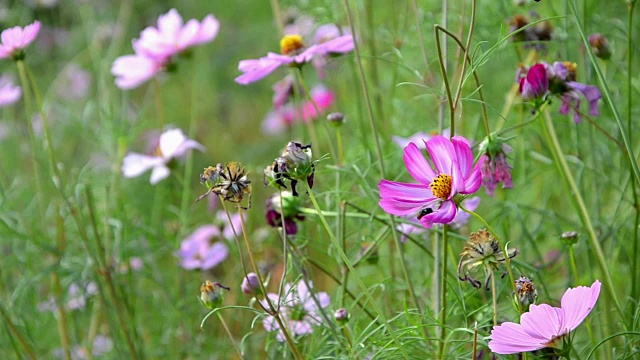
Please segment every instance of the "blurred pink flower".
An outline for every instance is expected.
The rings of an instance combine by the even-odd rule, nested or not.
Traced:
[[[262,124],[262,129],[265,134],[273,135],[281,133],[288,127],[295,124],[303,122],[308,122],[317,118],[324,113],[332,106],[335,100],[335,94],[324,86],[320,85],[316,85],[311,91],[311,97],[314,101],[304,100],[301,106],[290,103],[275,109],[267,114]],[[320,113],[316,112],[316,107]]]
[[[56,88],[59,95],[64,98],[73,100],[82,99],[88,95],[92,81],[91,74],[75,63],[71,63],[65,67],[60,76]]]
[[[411,143],[405,148],[404,159],[407,170],[419,184],[411,184],[391,181],[383,179],[378,183],[381,198],[379,205],[388,213],[399,216],[406,216],[411,215],[417,218],[425,228],[431,228],[435,222],[446,224],[453,221],[457,213],[458,194],[466,195],[474,193],[481,186],[481,178],[480,165],[484,159],[484,155],[474,167],[474,159],[468,141],[464,137],[456,136],[450,140],[442,136],[438,135],[425,142],[426,147],[431,159],[435,165],[435,171],[425,158],[423,154],[415,144]]]
[[[86,298],[97,294],[99,290],[97,284],[92,281],[83,286],[79,285],[75,282],[70,284],[68,289],[67,300],[65,304],[65,309],[70,310],[76,310],[83,309],[86,305]],[[46,301],[38,303],[36,307],[41,312],[51,311],[52,312],[56,311],[56,304],[54,296],[52,294]]]
[[[198,269],[207,270],[215,267],[227,258],[229,250],[226,244],[218,241],[212,243],[212,239],[221,237],[220,231],[216,225],[206,225],[200,227],[185,239],[182,242],[179,250],[176,254],[180,259],[180,265],[185,269],[189,270]]]
[[[238,68],[243,74],[234,79],[238,84],[245,85],[257,81],[268,75],[282,65],[295,66],[300,66],[310,61],[315,57],[349,52],[353,50],[354,46],[353,37],[350,35],[341,36],[329,41],[320,44],[316,44],[306,47],[300,35],[286,35],[281,41],[281,54],[270,52],[265,57],[240,61]]]
[[[94,340],[91,349],[91,356],[90,356],[87,348],[83,346],[76,345],[71,348],[71,360],[81,360],[90,359],[95,357],[99,357],[111,351],[113,347],[113,341],[109,337],[102,335],[97,335]],[[66,359],[65,354],[63,349],[59,348],[54,350],[53,351],[53,357],[61,359]]]
[[[322,323],[317,304],[313,298],[314,296],[322,309],[328,307],[330,303],[330,296],[325,292],[320,292],[312,295],[311,291],[306,285],[304,281],[300,280],[297,285],[287,284],[284,292],[286,295],[284,299],[280,299],[278,295],[273,293],[268,294],[269,299],[276,304],[280,304],[280,310],[281,314],[284,318],[284,322],[289,328],[293,336],[301,336],[313,333],[313,326],[321,325]],[[285,338],[277,322],[273,316],[268,316],[263,321],[264,328],[268,331],[277,331],[278,333],[276,337],[278,341],[284,342]],[[265,300],[261,300],[264,307],[268,306]],[[310,283],[311,288],[314,285]]]
[[[231,221],[230,223],[227,214],[223,211],[219,211],[216,216],[219,221],[223,224],[221,232],[223,239],[234,241],[236,238],[234,233],[234,229],[237,234],[241,237],[242,227],[242,219],[240,213],[235,213],[230,215]]]
[[[129,153],[123,158],[122,171],[124,176],[128,178],[136,177],[149,170],[152,169],[150,181],[153,186],[170,175],[170,170],[167,165],[174,159],[179,158],[184,156],[188,150],[196,149],[204,152],[204,147],[194,140],[188,139],[180,129],[170,129],[161,134],[157,150],[158,154],[153,156],[136,153]]]
[[[3,30],[0,36],[1,41],[0,46],[0,59],[12,58],[16,60],[21,59],[24,55],[22,50],[32,43],[35,39],[39,32],[42,24],[38,21],[35,22],[22,28],[23,27],[17,26]]]
[[[181,15],[173,8],[167,13],[160,16],[158,20],[158,27],[148,27],[142,31],[139,39],[133,39],[132,43],[135,54],[119,57],[114,61],[111,71],[116,78],[116,85],[122,89],[130,89],[138,86],[152,78],[158,73],[167,69],[172,62],[172,57],[185,51],[190,47],[212,41],[216,36],[219,30],[219,22],[211,13],[205,17],[201,23],[193,19],[184,24]]]
[[[491,339],[488,345],[492,352],[500,354],[510,354],[533,351],[553,346],[555,341],[568,334],[580,325],[592,310],[598,299],[601,287],[601,283],[597,280],[589,287],[581,286],[574,288],[570,288],[566,291],[561,300],[561,308],[553,307],[547,304],[535,305],[530,306],[529,312],[522,314],[520,324],[506,322],[494,327],[490,335]]]
[[[15,86],[9,78],[5,76],[0,76],[0,108],[14,103],[18,101],[21,97],[22,93],[21,88],[17,86]]]
[[[424,145],[424,142],[429,140],[433,136],[437,135],[437,132],[433,132],[429,134],[422,132],[417,132],[409,137],[405,138],[398,136],[393,135],[391,137],[394,142],[402,148],[404,148],[411,143],[419,144],[418,146]],[[446,138],[450,138],[450,132],[449,128],[445,128],[440,135]]]
[[[273,99],[273,109],[279,109],[284,105],[289,102],[294,94],[295,78],[291,75],[287,75],[281,80],[276,83],[272,88],[274,92]]]

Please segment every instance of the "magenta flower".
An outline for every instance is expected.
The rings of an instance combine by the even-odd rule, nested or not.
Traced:
[[[35,22],[22,28],[23,27],[17,26],[3,30],[0,36],[1,41],[0,46],[0,59],[12,58],[15,60],[23,59],[24,55],[23,49],[29,45],[34,41],[40,30],[42,24],[38,21]]]
[[[270,52],[265,57],[240,61],[238,68],[243,74],[234,79],[238,84],[245,85],[260,80],[278,68],[283,65],[292,66],[300,66],[311,61],[314,57],[327,55],[344,53],[352,51],[354,47],[353,37],[350,35],[344,35],[320,44],[316,44],[306,47],[300,35],[285,35],[280,43],[281,47],[281,54]]]
[[[311,97],[314,102],[307,100],[303,101],[301,105],[297,105],[293,103],[289,103],[273,110],[267,114],[262,124],[262,129],[265,134],[274,135],[284,132],[287,128],[295,124],[306,122],[316,119],[330,108],[333,104],[335,100],[335,94],[325,87],[321,85],[317,85],[311,91]]]
[[[201,23],[196,20],[192,19],[185,24],[177,10],[171,9],[168,13],[160,16],[158,20],[158,27],[148,27],[141,32],[140,38],[132,41],[135,54],[122,56],[115,60],[111,69],[112,74],[116,77],[116,85],[122,89],[132,89],[151,79],[159,73],[168,69],[173,65],[173,57],[186,51],[191,47],[212,41],[217,35],[219,28],[219,23],[214,16],[210,14],[205,17]]]
[[[149,170],[152,170],[150,181],[153,186],[160,181],[168,177],[170,173],[169,164],[174,159],[182,157],[191,149],[204,150],[203,146],[194,140],[188,139],[180,129],[171,129],[160,134],[159,143],[154,156],[136,153],[129,153],[123,158],[122,171],[124,176],[128,178],[136,177]]]
[[[531,305],[529,312],[522,314],[520,324],[506,322],[493,328],[488,345],[492,352],[500,354],[509,354],[539,350],[554,345],[555,341],[568,334],[580,325],[592,310],[599,297],[601,284],[597,279],[590,287],[580,286],[576,288],[570,288],[566,291],[561,300],[561,308],[553,307],[547,304]]]
[[[542,99],[547,92],[549,87],[549,80],[547,76],[547,72],[545,66],[542,64],[536,64],[529,69],[525,77],[520,78],[520,94],[524,100]]]
[[[425,228],[431,228],[434,223],[451,223],[457,215],[457,204],[460,200],[459,194],[465,195],[474,193],[481,185],[480,164],[484,161],[483,156],[474,168],[473,161],[474,159],[468,141],[464,137],[456,136],[451,140],[438,135],[425,142],[426,147],[431,159],[435,165],[435,171],[424,157],[418,146],[412,143],[405,147],[404,156],[404,161],[408,171],[419,184],[411,184],[391,181],[383,179],[378,183],[381,198],[379,205],[388,213],[399,216],[406,216],[410,215],[417,218]]]
[[[4,76],[0,76],[0,108],[12,104],[16,102],[21,98],[22,92],[20,87],[14,85],[8,77]]]
[[[219,228],[213,225],[206,225],[200,227],[189,236],[182,241],[180,249],[176,254],[180,259],[180,265],[185,269],[190,270],[197,269],[208,270],[215,267],[227,258],[229,251],[227,245],[223,242],[210,242],[214,238],[219,238],[221,234]]]
[[[326,292],[312,293],[303,280],[300,280],[295,288],[292,284],[285,285],[285,299],[280,299],[277,294],[269,293],[268,296],[274,304],[280,304],[280,311],[283,318],[284,322],[294,336],[301,336],[311,334],[314,326],[318,326],[322,324],[318,306],[313,298],[314,296],[321,308],[329,307],[330,301],[330,297]],[[277,322],[273,316],[268,316],[263,321],[264,328],[268,331],[277,331],[277,341],[285,342],[285,338]],[[265,300],[261,300],[264,306],[268,306]]]

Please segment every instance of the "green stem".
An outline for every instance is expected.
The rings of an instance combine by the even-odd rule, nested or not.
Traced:
[[[337,166],[341,167],[344,162],[343,142],[342,137],[341,130],[341,126],[337,126],[336,129],[336,138],[337,144],[338,158],[338,162]]]
[[[16,338],[23,348],[28,358],[33,360],[37,359],[34,351],[31,346],[27,343],[25,339],[22,335],[16,328],[12,321],[8,316],[4,307],[1,303],[0,306],[0,316],[7,327],[11,335]]]
[[[450,119],[450,133],[452,137],[455,133],[455,111],[451,89],[449,82],[448,77],[446,66],[445,55],[445,51],[440,43],[440,39],[438,29],[441,28],[438,24],[434,25],[434,30],[436,45],[438,56],[441,73],[443,80],[444,87],[446,91],[447,97],[447,104],[449,105]]]
[[[244,358],[242,353],[240,349],[236,343],[231,332],[220,311],[217,311],[216,314],[218,317],[226,333],[236,352],[240,359]]]
[[[423,81],[427,84],[431,83],[433,79],[432,78],[431,71],[427,55],[427,51],[426,49],[425,42],[422,29],[422,24],[420,16],[419,8],[417,2],[417,0],[413,0],[412,5],[413,3],[413,8],[415,15],[416,24],[416,28],[418,35],[422,57],[425,65],[425,73],[423,77]]]
[[[318,215],[329,236],[333,246],[338,252],[343,261],[353,275],[354,279],[361,289],[369,301],[374,310],[382,320],[388,332],[392,337],[393,341],[397,344],[405,359],[409,358],[402,344],[393,330],[390,326],[386,317],[377,304],[368,289],[362,281],[362,279],[358,276],[349,259],[341,247],[326,219],[319,211]],[[315,208],[320,211],[320,207],[314,194],[308,183],[306,181],[302,181],[304,184],[311,200]]]
[[[161,131],[165,123],[164,114],[164,110],[163,105],[160,88],[160,83],[156,76],[153,81],[154,87],[154,93],[156,108],[158,119],[158,127]]]
[[[579,273],[578,272],[575,257],[575,253],[573,247],[573,245],[569,245],[569,254],[571,270],[573,274],[574,282],[578,284],[580,281]]]
[[[442,264],[440,284],[441,306],[440,329],[439,356],[440,360],[445,358],[447,321],[447,273],[448,258],[447,254],[448,246],[448,224],[443,224],[442,243],[442,247],[441,252],[437,253],[437,256],[442,256]]]
[[[633,26],[633,15],[636,1],[628,1],[628,15],[627,38],[627,91],[628,100],[627,105],[627,129],[629,136],[629,141],[632,142],[632,110],[634,97],[632,96],[633,86],[633,77],[629,75],[633,73],[633,55],[634,57],[632,32]],[[638,298],[638,281],[637,277],[639,256],[638,253],[640,238],[638,237],[640,224],[640,205],[638,195],[637,183],[631,180],[633,199],[633,203],[635,214],[634,220],[633,243],[632,259],[631,280],[631,291],[630,296],[633,300]],[[633,173],[633,168],[629,170]],[[633,301],[630,305],[633,306]]]
[[[590,220],[588,212],[581,194],[576,184],[571,171],[567,164],[554,128],[553,121],[547,110],[543,110],[542,125],[551,151],[558,168],[571,199],[582,222],[587,231],[591,247],[594,252],[604,278],[605,287],[614,303],[616,310],[622,319],[626,318],[623,312],[616,294],[614,284],[609,272],[605,258],[599,240]]]
[[[306,82],[302,69],[298,67],[297,75],[296,79],[298,80],[299,84],[302,88],[305,96],[312,105],[316,114],[315,118],[317,118],[321,115],[318,107],[310,92],[310,90]],[[310,118],[307,122],[303,117],[304,110],[302,108],[302,101],[300,101],[301,106],[300,113],[300,118],[304,121],[308,128],[313,144],[316,145],[316,151],[320,152],[320,145],[318,136],[315,127],[315,123],[314,118]],[[329,143],[331,153],[334,158],[338,157],[331,141],[328,141]],[[302,99],[302,95],[300,98]]]
[[[491,283],[492,283],[491,287],[492,293],[492,301],[494,313],[493,316],[493,325],[496,326],[498,325],[498,320],[497,322],[498,317],[497,296],[496,284],[495,275],[493,269],[494,268],[490,268]]]

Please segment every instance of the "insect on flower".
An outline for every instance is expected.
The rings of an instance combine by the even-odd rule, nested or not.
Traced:
[[[220,196],[226,201],[237,203],[241,203],[244,199],[245,195],[248,195],[248,205],[242,208],[246,210],[251,209],[251,191],[252,193],[251,181],[247,179],[247,174],[244,167],[240,164],[235,162],[230,162],[223,165],[219,163],[214,167],[210,166],[204,169],[203,173],[200,175],[200,179],[208,188],[207,192],[196,199],[196,203],[212,193]]]

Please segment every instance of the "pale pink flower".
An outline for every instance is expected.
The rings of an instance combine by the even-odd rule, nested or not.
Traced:
[[[40,21],[35,21],[35,22],[22,28],[23,27],[17,26],[3,30],[0,36],[1,43],[0,44],[0,59],[12,58],[17,60],[22,58],[24,54],[22,50],[32,43],[35,39],[40,31],[41,25]]]
[[[217,226],[211,225],[206,225],[200,227],[185,239],[182,242],[179,250],[176,254],[180,259],[180,265],[185,269],[189,270],[198,269],[207,270],[215,267],[227,258],[229,251],[227,245],[223,242],[217,241],[212,243],[212,239],[220,238],[220,231]]]
[[[330,108],[333,104],[335,100],[335,94],[324,86],[320,85],[316,85],[311,91],[311,97],[313,101],[306,100],[300,105],[289,103],[273,110],[267,114],[262,125],[262,129],[265,134],[273,135],[281,133],[291,126],[298,123],[307,122],[316,119]]]
[[[122,89],[131,89],[137,87],[152,78],[165,69],[166,63],[158,60],[140,55],[125,55],[116,59],[112,65],[111,72],[116,78],[115,82],[118,87]]]
[[[123,158],[122,171],[124,176],[128,178],[136,177],[149,170],[152,170],[150,181],[153,186],[170,175],[170,171],[168,164],[174,159],[183,157],[189,150],[194,149],[204,151],[204,147],[194,140],[188,139],[180,129],[170,129],[161,134],[157,151],[158,154],[153,156],[136,153],[129,153]]]
[[[92,81],[91,74],[78,65],[73,63],[67,65],[60,76],[56,88],[57,91],[60,96],[67,99],[76,100],[85,98],[88,94],[90,90]]]
[[[438,134],[424,143],[436,169],[434,170],[416,144],[412,143],[405,147],[404,161],[408,171],[419,184],[414,184],[395,182],[383,179],[378,183],[381,199],[379,204],[387,213],[399,216],[413,216],[426,228],[431,228],[435,222],[446,224],[453,221],[458,211],[457,204],[461,200],[458,194],[466,195],[474,193],[481,185],[480,164],[484,161],[484,155],[474,167],[474,158],[468,142],[464,137],[456,136],[450,140]]]
[[[592,310],[598,299],[601,287],[601,283],[597,280],[589,287],[581,286],[574,288],[570,288],[566,291],[561,300],[561,307],[553,307],[547,304],[535,305],[530,306],[529,312],[522,314],[519,324],[510,322],[506,322],[494,327],[490,335],[491,339],[488,345],[492,352],[500,354],[510,354],[533,351],[553,346],[557,340],[568,334],[580,325]]]
[[[321,292],[313,294],[304,281],[300,280],[296,286],[288,283],[285,287],[285,298],[281,299],[277,294],[271,293],[268,294],[269,299],[276,304],[280,304],[280,312],[284,322],[294,336],[301,336],[310,334],[314,331],[314,326],[318,326],[322,324],[322,319],[319,313],[320,311],[313,296],[322,309],[328,307],[330,303],[330,296],[325,292]],[[278,341],[285,342],[285,337],[277,322],[273,316],[268,316],[263,321],[264,328],[268,331],[277,331],[278,333],[276,337]],[[261,300],[264,307],[268,306],[265,300]],[[313,287],[312,282],[309,286]]]
[[[424,132],[420,131],[406,138],[399,136],[395,135],[391,136],[392,140],[399,146],[404,149],[410,143],[414,143],[421,147],[425,149],[422,145],[433,136],[437,135],[436,131],[429,134]],[[440,135],[446,138],[450,138],[450,132],[449,128],[445,128]]]
[[[5,76],[0,76],[0,108],[14,103],[18,101],[21,97],[22,93],[21,88],[17,86],[15,86],[9,78]]]

